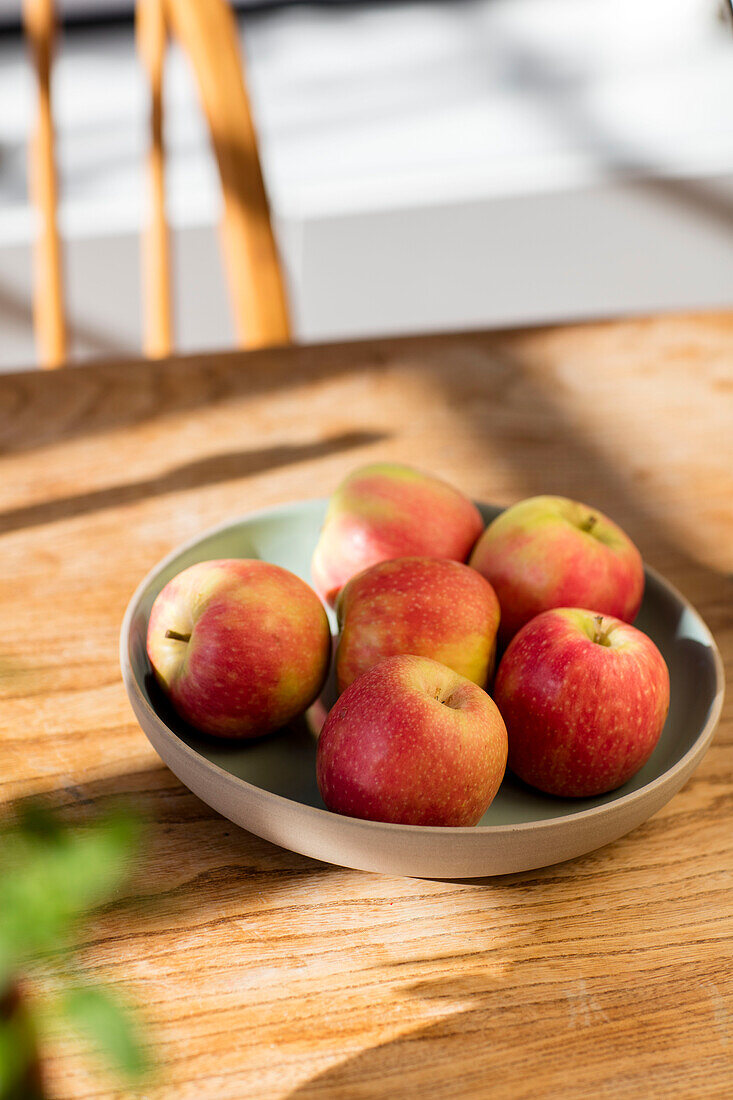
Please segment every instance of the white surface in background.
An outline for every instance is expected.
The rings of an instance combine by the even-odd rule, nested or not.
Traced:
[[[53,89],[61,199],[59,217],[64,234],[81,235],[138,230],[146,210],[145,167],[149,142],[147,85],[136,57],[131,27],[68,34],[61,40],[53,69]],[[166,66],[165,117],[167,152],[167,188],[171,219],[177,224],[203,224],[216,218],[220,202],[216,168],[209,153],[208,138],[186,61],[179,50],[173,47]],[[0,42],[0,103],[11,105],[0,113],[0,245],[30,241],[33,230],[33,213],[28,202],[27,159],[26,145],[34,116],[33,76],[26,55],[11,41]]]
[[[291,7],[241,20],[265,174],[287,272],[298,335],[308,338],[509,323],[624,311],[725,304],[733,298],[733,124],[733,38],[707,0],[446,0],[442,3],[399,3],[350,7]],[[117,330],[138,343],[138,286],[125,281],[146,207],[144,168],[148,139],[146,86],[135,59],[132,30],[68,34],[59,51],[54,80],[62,196],[60,222],[72,254],[94,264],[93,238],[99,237],[100,268],[116,272],[111,281],[82,278],[90,297],[73,299],[76,314],[89,322],[114,315]],[[189,252],[218,217],[220,192],[188,67],[175,49],[166,70],[166,127],[170,216]],[[27,249],[34,230],[27,195],[25,144],[33,113],[33,89],[26,58],[6,39],[0,47],[0,284],[13,285],[14,248]],[[220,331],[221,283],[198,276],[214,262],[213,234],[201,266],[178,276],[199,283],[199,294],[188,294],[184,347],[199,346]]]
[[[584,185],[619,175],[729,171],[733,166],[733,38],[705,0],[456,0],[441,4],[408,3],[343,12],[296,7],[249,19],[246,40],[250,81],[267,164],[268,181],[278,210],[301,215],[510,194]]]
[[[271,199],[279,215],[305,217],[583,186],[619,176],[711,173],[733,171],[733,34],[714,18],[709,0],[490,0],[446,0],[442,3],[398,3],[368,7],[291,7],[242,18],[249,79]],[[71,233],[112,219],[122,227],[138,224],[143,206],[142,167],[148,140],[146,86],[135,60],[132,29],[68,34],[57,54],[54,83],[64,215]],[[186,60],[173,48],[166,71],[166,117],[172,213],[177,222],[195,224],[216,214],[218,185]],[[0,112],[0,238],[13,231],[6,214],[12,206],[17,235],[28,234],[24,147],[33,113],[33,86],[26,57],[8,41],[0,43],[0,103],[10,106]]]

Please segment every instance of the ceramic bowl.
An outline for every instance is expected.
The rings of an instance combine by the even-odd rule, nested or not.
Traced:
[[[179,571],[201,560],[231,557],[260,558],[277,563],[309,582],[311,557],[325,513],[326,501],[309,500],[249,515],[212,529],[167,555],[140,584],[127,609],[121,631],[121,666],[126,689],[139,724],[162,759],[183,783],[203,801],[236,824],[280,846],[331,863],[371,871],[416,877],[467,878],[519,872],[571,859],[613,841],[638,826],[671,799],[698,765],[711,741],[724,698],[722,662],[710,632],[696,610],[663,578],[647,567],[645,597],[636,625],[652,637],[669,665],[671,683],[671,709],[659,742],[649,762],[622,788],[600,797],[569,800],[542,795],[507,774],[495,800],[477,826],[466,828],[404,826],[343,817],[325,810],[315,780],[316,734],[333,685],[305,718],[269,738],[240,744],[215,741],[187,726],[171,709],[153,677],[145,646],[148,615],[159,590]],[[480,506],[487,523],[500,511],[489,505]]]

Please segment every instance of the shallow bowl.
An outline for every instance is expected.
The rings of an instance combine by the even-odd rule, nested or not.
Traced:
[[[671,682],[670,712],[657,747],[647,764],[623,787],[600,797],[568,800],[542,795],[507,774],[495,800],[477,826],[466,828],[403,826],[344,817],[327,811],[320,797],[315,778],[316,733],[334,689],[331,683],[305,718],[272,736],[248,743],[222,743],[198,733],[175,715],[153,677],[145,646],[148,617],[155,597],[174,574],[201,560],[232,557],[258,558],[275,562],[310,582],[310,561],[325,513],[326,501],[309,500],[252,514],[212,529],[172,552],[146,576],[130,601],[121,630],[121,663],[124,682],[137,719],[154,748],[177,777],[204,802],[236,824],[280,846],[331,863],[377,872],[419,877],[479,877],[528,870],[577,857],[621,837],[650,817],[673,797],[699,763],[711,741],[722,706],[724,683],[721,659],[710,631],[690,603],[659,575],[647,567],[644,602],[635,624],[653,638],[668,664]],[[487,523],[501,510],[480,504]]]

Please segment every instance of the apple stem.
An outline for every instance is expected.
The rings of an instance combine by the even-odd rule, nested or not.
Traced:
[[[598,518],[596,515],[590,515],[583,524],[581,528],[584,532],[590,533],[596,525]]]
[[[186,634],[180,633],[176,631],[172,630],[166,630],[165,635],[165,639],[171,639],[183,642],[188,642],[191,637],[190,633]]]
[[[595,618],[596,627],[593,641],[597,644],[602,644],[605,636],[602,629],[603,623],[603,615],[596,615]]]

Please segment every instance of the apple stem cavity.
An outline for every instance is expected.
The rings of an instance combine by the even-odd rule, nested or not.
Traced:
[[[598,517],[592,513],[583,523],[580,529],[587,533],[592,532],[598,521]]]
[[[170,629],[165,631],[165,638],[187,643],[191,637],[191,633],[184,634]]]
[[[593,640],[594,644],[605,645],[609,645],[608,634],[603,629],[603,616],[599,614],[594,617],[595,625],[595,630]]]
[[[449,706],[450,708],[450,697],[446,698],[442,698],[442,690],[439,686],[435,692],[434,698],[442,705]]]
[[[445,697],[441,697],[440,693],[436,697],[442,705],[446,706],[450,709],[455,709],[454,698],[452,693]]]

